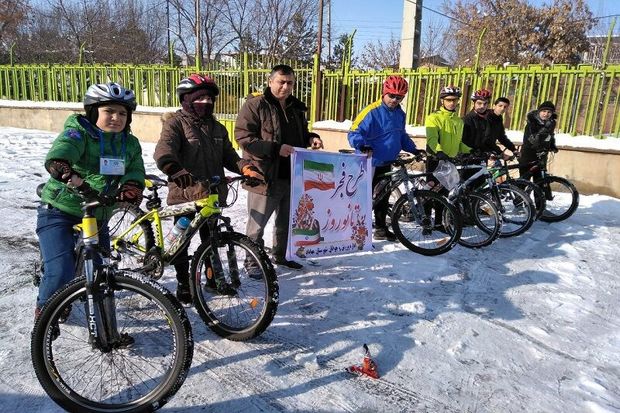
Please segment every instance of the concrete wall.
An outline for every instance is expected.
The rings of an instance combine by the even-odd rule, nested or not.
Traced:
[[[608,151],[604,152],[594,149],[576,148],[559,146],[560,152],[555,155],[554,160],[549,166],[552,173],[566,178],[572,181],[582,194],[602,194],[620,198],[620,151]],[[20,107],[0,105],[0,126],[57,131],[61,132],[65,120],[71,113],[82,113],[81,105],[76,104],[74,108],[57,108],[43,107],[32,104],[25,103]],[[162,112],[143,111],[139,110],[133,114],[132,130],[140,139],[146,142],[154,142],[158,140],[161,128],[160,116]],[[312,130],[322,136],[326,150],[333,151],[349,147],[345,131],[330,129],[322,129],[316,128]],[[421,148],[425,148],[425,137],[414,136],[413,138],[417,146]],[[232,135],[232,121],[224,122]]]
[[[554,157],[548,167],[552,174],[566,178],[576,185],[581,194],[602,194],[620,198],[620,151],[603,151],[595,149],[577,148],[558,145],[560,150]],[[340,130],[315,128],[312,130],[321,136],[326,150],[333,151],[344,148],[350,148],[345,132]],[[426,148],[426,137],[412,136],[413,140],[419,148]]]
[[[76,108],[54,108],[37,106],[36,103],[29,107],[27,103],[23,106],[17,107],[0,105],[0,126],[7,126],[21,128],[46,130],[60,132],[63,128],[64,123],[67,117],[74,113],[83,113],[82,105],[76,104]],[[162,112],[150,112],[137,110],[133,115],[132,120],[132,132],[142,140],[149,142],[156,142],[159,138],[161,127],[161,122],[160,117]]]

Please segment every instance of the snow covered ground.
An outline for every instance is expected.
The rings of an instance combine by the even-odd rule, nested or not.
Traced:
[[[581,205],[573,217],[558,224],[535,223],[527,233],[515,238],[501,239],[485,249],[471,250],[458,246],[449,253],[436,257],[419,256],[396,243],[375,242],[375,251],[318,259],[318,266],[306,266],[304,272],[278,268],[281,301],[275,321],[262,336],[248,343],[224,341],[206,328],[192,308],[188,308],[196,344],[191,373],[180,391],[161,412],[523,412],[620,412],[620,287],[618,248],[620,241],[620,200],[597,195],[581,197]],[[47,178],[42,159],[57,133],[0,127],[0,358],[0,403],[4,412],[61,412],[39,385],[30,362],[30,335],[36,291],[30,280],[37,255],[35,228],[36,185]],[[343,368],[361,362],[363,343],[368,343],[382,377],[378,380],[348,375]],[[246,221],[244,192],[230,214],[242,232]],[[156,172],[152,159],[153,144],[144,144],[144,156],[149,172]],[[162,283],[174,290],[174,274],[167,270]]]

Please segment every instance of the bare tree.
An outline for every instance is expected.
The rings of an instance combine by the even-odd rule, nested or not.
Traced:
[[[377,39],[375,42],[368,43],[365,45],[360,58],[360,64],[363,68],[374,69],[392,69],[396,70],[399,67],[400,51],[401,44],[400,39],[396,39],[392,35],[387,43]]]
[[[439,57],[442,59],[450,60],[453,58],[454,38],[448,30],[449,26],[448,24],[431,18],[427,20],[427,24],[422,30],[421,49],[420,53],[422,58],[428,58]]]
[[[27,0],[3,0],[0,4],[0,50],[4,51],[8,51],[15,40],[19,31],[19,26],[27,21],[27,14],[30,8],[28,4]]]

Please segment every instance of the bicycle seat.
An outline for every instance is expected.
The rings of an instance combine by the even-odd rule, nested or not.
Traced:
[[[149,174],[145,175],[145,186],[150,189],[154,187],[155,189],[166,186],[168,185],[167,181],[163,180],[163,179],[155,175],[154,175]]]

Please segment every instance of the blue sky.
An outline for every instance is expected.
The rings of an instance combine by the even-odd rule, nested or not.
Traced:
[[[392,34],[395,38],[399,38],[401,33],[403,0],[331,0],[332,5],[331,14],[333,41],[335,43],[339,34],[346,33],[352,33],[355,28],[357,30],[354,41],[356,52],[362,51],[363,44],[379,39],[388,40]],[[423,19],[422,25],[423,29],[431,23],[434,27],[442,22],[447,26],[447,19],[427,9],[431,9],[442,12],[442,4],[445,0],[424,0]],[[620,15],[620,0],[586,0],[594,16],[602,16],[616,14]],[[603,29],[598,28],[596,34],[606,34],[612,19],[608,18],[601,21]],[[530,3],[535,5],[550,4],[552,0],[530,0]],[[620,34],[620,17],[616,20],[615,32]]]

